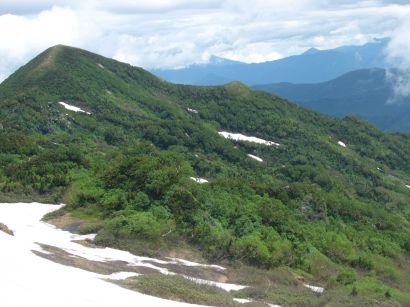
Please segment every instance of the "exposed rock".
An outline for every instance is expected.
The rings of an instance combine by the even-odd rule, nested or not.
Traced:
[[[82,219],[75,217],[72,216],[66,213],[62,215],[54,217],[50,219],[47,219],[47,223],[51,224],[65,231],[73,232],[74,233],[78,233],[78,229],[85,223]]]
[[[108,262],[100,261],[95,261],[71,254],[63,249],[45,244],[38,243],[42,250],[43,251],[31,251],[36,255],[49,260],[60,264],[77,268],[91,272],[99,274],[112,274],[117,272],[126,271],[131,271],[140,274],[149,274],[158,273],[154,269],[142,266],[129,266],[127,262],[121,261],[112,261]]]
[[[13,231],[8,228],[5,224],[1,223],[0,224],[0,231],[1,231],[9,235],[14,236],[14,235]]]

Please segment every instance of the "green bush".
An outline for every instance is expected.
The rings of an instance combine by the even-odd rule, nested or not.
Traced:
[[[265,244],[261,239],[258,234],[254,233],[254,234],[247,235],[238,239],[232,244],[231,251],[235,258],[240,259],[252,265],[263,266],[269,267],[272,261],[271,253]]]
[[[357,274],[355,270],[347,268],[346,268],[341,271],[340,271],[336,279],[340,284],[347,285],[353,284],[357,279]]]
[[[193,234],[194,240],[200,244],[205,255],[212,259],[217,259],[229,255],[229,245],[232,240],[232,234],[226,229],[217,221],[210,218],[206,216],[197,216],[196,219],[196,225],[193,230]]]
[[[132,236],[143,238],[152,239],[157,239],[161,236],[162,226],[150,212],[139,212],[127,217],[127,224],[125,227],[126,231]]]
[[[192,281],[181,276],[165,276],[161,274],[153,274],[151,275],[146,275],[128,280],[126,285],[130,288],[149,295],[157,296],[168,299],[178,301],[194,304],[233,307],[242,305],[232,300],[233,296],[225,291],[209,285],[200,285]]]
[[[119,189],[113,189],[106,192],[105,192],[103,196],[102,195],[101,205],[104,212],[109,213],[121,210],[125,208],[127,203],[127,196],[125,192]]]
[[[152,240],[156,240],[160,238],[163,228],[168,225],[161,224],[150,212],[137,212],[127,216],[122,215],[114,217],[107,224],[108,230],[115,235],[120,237],[131,238],[140,238]]]

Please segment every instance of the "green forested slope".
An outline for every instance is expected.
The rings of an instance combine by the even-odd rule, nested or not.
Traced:
[[[380,299],[388,291],[394,304],[409,305],[410,196],[410,135],[385,133],[355,117],[336,119],[310,111],[266,93],[254,91],[239,82],[216,87],[202,87],[175,85],[160,80],[144,70],[81,50],[63,46],[56,46],[46,51],[24,66],[0,85],[0,182],[1,196],[4,200],[35,199],[65,202],[73,213],[92,220],[90,231],[100,231],[96,241],[102,244],[121,247],[140,252],[154,253],[160,248],[169,248],[184,242],[199,250],[212,261],[248,264],[268,269],[283,266],[306,273],[329,288],[354,289],[371,300]],[[229,131],[280,143],[280,147],[223,139],[217,131]],[[73,112],[60,105],[60,101],[79,107],[91,114]],[[204,184],[195,183],[190,177],[206,178],[209,182]],[[263,158],[263,163],[252,159],[248,153]]]

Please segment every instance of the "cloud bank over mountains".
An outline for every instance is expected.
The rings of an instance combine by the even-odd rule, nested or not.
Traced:
[[[393,57],[403,57],[400,36],[404,35],[410,12],[408,1],[366,0],[361,1],[299,0],[285,2],[277,0],[266,1],[254,0],[251,5],[246,0],[227,0],[223,1],[209,0],[198,1],[178,0],[137,1],[125,0],[114,1],[100,0],[57,0],[53,1],[5,0],[0,5],[0,81],[36,54],[53,45],[64,44],[84,48],[129,63],[147,68],[168,68],[181,67],[194,63],[206,62],[211,55],[215,55],[245,62],[260,62],[275,59],[302,52],[311,47],[325,49],[347,44],[362,44],[378,37],[393,37],[389,54]],[[408,60],[402,60],[408,65]]]
[[[410,14],[409,14],[403,18],[401,25],[392,33],[391,40],[387,48],[386,52],[391,62],[395,64],[395,66],[400,68],[401,73],[397,74],[392,74],[388,73],[388,77],[394,85],[394,91],[395,97],[392,98],[390,102],[394,102],[404,97],[410,97],[410,32],[409,34],[410,26]]]

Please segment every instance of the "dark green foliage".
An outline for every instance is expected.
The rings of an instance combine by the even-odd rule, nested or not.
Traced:
[[[232,247],[232,252],[233,256],[239,259],[244,260],[250,264],[255,265],[261,265],[269,267],[269,263],[271,255],[266,245],[257,234],[249,234],[251,235],[246,235],[235,241]]]
[[[353,287],[350,295],[353,296],[357,296],[358,295],[358,291],[356,287]]]
[[[109,229],[120,236],[125,236],[139,238],[150,239],[158,239],[161,233],[162,226],[156,218],[149,212],[137,212],[127,216],[118,216],[111,219],[107,225]]]

